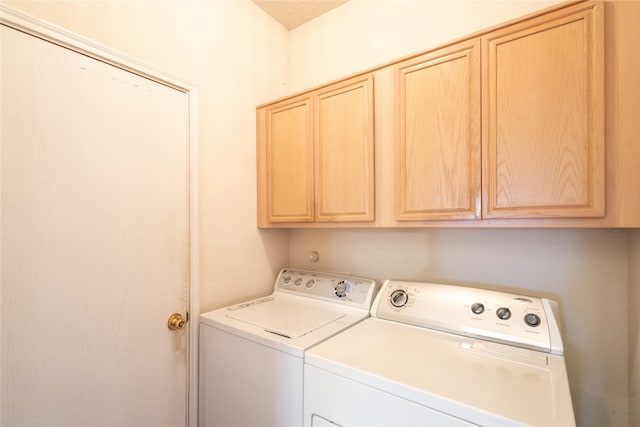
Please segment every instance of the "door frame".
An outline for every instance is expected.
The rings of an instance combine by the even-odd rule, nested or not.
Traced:
[[[188,255],[189,281],[188,285],[189,301],[188,313],[189,319],[189,327],[187,351],[187,368],[186,425],[190,427],[197,426],[198,407],[198,323],[200,307],[199,294],[199,251],[198,146],[198,91],[197,87],[160,71],[124,54],[60,27],[23,13],[0,3],[0,24],[52,43],[156,82],[184,93],[188,99],[188,133],[187,137],[188,151],[188,216],[189,242]],[[2,256],[0,247],[0,261]]]

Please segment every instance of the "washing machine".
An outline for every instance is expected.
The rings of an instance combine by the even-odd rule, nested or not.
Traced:
[[[549,299],[453,285],[399,281],[385,281],[372,306],[371,317],[307,351],[304,372],[304,426],[548,426],[571,426],[575,424],[558,318],[557,304]]]
[[[303,421],[303,360],[307,349],[367,318],[378,287],[374,280],[347,275],[290,268],[284,268],[278,275],[271,295],[209,312],[200,316],[199,421],[200,426],[241,427],[289,426],[300,427]]]

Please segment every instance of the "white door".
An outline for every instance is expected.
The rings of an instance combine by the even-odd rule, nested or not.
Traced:
[[[188,329],[169,331],[166,320],[174,311],[186,316],[189,302],[189,102],[186,93],[2,25],[1,30],[1,253],[1,425],[6,426],[185,426],[187,415]]]

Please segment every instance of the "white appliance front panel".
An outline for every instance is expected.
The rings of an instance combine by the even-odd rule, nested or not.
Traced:
[[[454,414],[460,418],[477,424],[566,426],[574,424],[573,414],[565,365],[562,357],[526,349],[435,331],[376,318],[370,318],[306,352],[305,363],[447,414]]]
[[[200,338],[199,425],[209,427],[246,427],[250,426],[271,427],[299,427],[302,417],[303,359],[274,349],[201,323],[200,328]]]
[[[304,392],[304,427],[330,427],[365,426],[388,427],[413,426],[453,427],[458,426],[473,426],[473,424],[394,395],[309,365],[305,363],[304,374],[305,381]]]

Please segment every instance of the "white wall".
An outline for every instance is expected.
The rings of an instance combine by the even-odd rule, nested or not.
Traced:
[[[141,0],[119,1],[20,1],[3,1],[3,3],[120,51],[197,86],[199,90],[199,115],[201,267],[201,309],[205,311],[250,297],[266,294],[272,289],[275,274],[287,261],[287,231],[256,231],[255,105],[265,100],[283,96],[287,31],[249,0],[195,1],[153,1]]]
[[[288,92],[295,92],[414,53],[438,46],[460,37],[550,6],[561,0],[351,0],[343,5],[295,29],[290,32],[287,77]]]
[[[501,289],[518,290],[559,300],[564,315],[565,349],[577,422],[583,426],[628,426],[628,277],[627,230],[434,230],[299,230],[290,232],[290,265],[348,272],[378,279],[393,278],[440,281]],[[524,1],[353,0],[290,32],[287,91],[293,92],[323,83],[416,52],[440,45],[445,42],[551,5],[556,1]],[[307,258],[310,250],[320,251],[320,262],[312,265]]]
[[[640,313],[637,311],[640,306],[640,229],[629,230],[629,338],[629,418],[631,427],[640,425]]]

